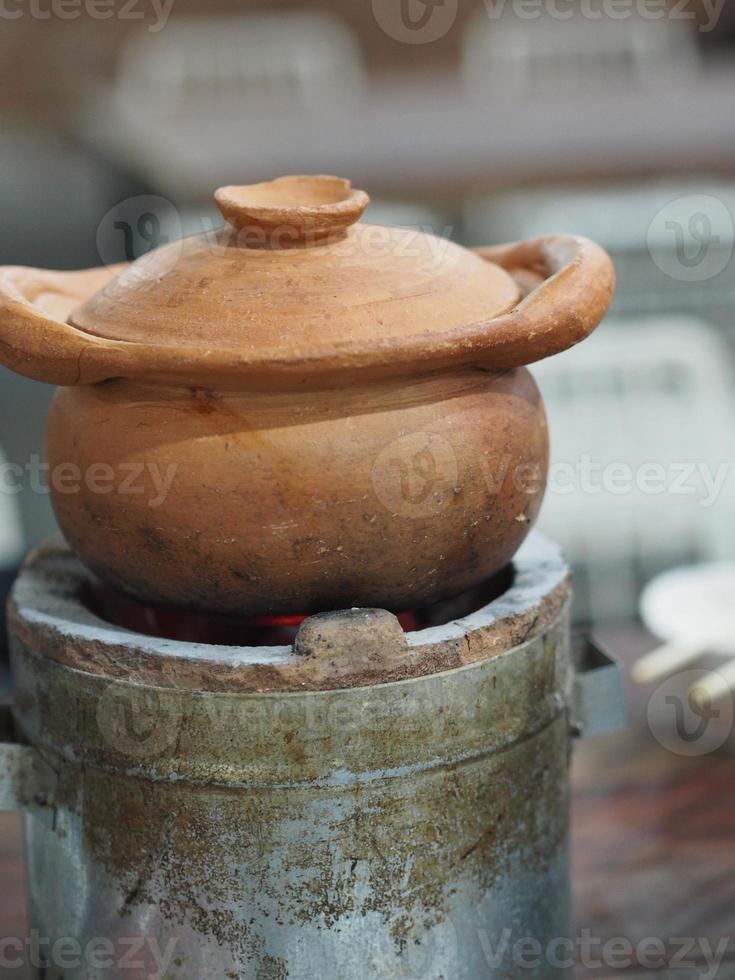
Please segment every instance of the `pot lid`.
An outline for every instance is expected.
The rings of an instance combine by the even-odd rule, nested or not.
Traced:
[[[454,243],[419,230],[358,223],[369,202],[368,194],[352,188],[348,180],[327,176],[288,176],[266,183],[218,189],[214,197],[227,224],[217,230],[167,244],[132,263],[71,313],[67,322],[85,333],[109,340],[200,351],[210,356],[217,351],[240,351],[246,357],[256,355],[259,362],[315,356],[315,352],[365,344],[389,348],[400,341],[441,334],[464,325],[486,321],[512,309],[520,299],[519,287],[507,270]]]

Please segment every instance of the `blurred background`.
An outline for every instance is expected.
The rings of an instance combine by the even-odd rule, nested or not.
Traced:
[[[372,221],[431,227],[466,244],[492,243],[555,230],[588,234],[612,252],[620,275],[617,300],[605,327],[587,344],[536,369],[547,402],[553,437],[551,482],[540,525],[564,545],[577,571],[576,619],[603,622],[635,617],[640,589],[657,571],[685,562],[734,554],[735,486],[729,469],[735,417],[731,378],[734,351],[735,129],[732,95],[735,79],[735,11],[732,4],[686,0],[408,0],[288,2],[284,0],[4,0],[0,22],[0,262],[70,269],[133,257],[164,240],[215,221],[210,192],[220,184],[258,181],[285,172],[330,172],[348,176],[373,195]],[[49,390],[0,370],[1,450],[6,461],[0,496],[0,547],[4,572],[54,527],[46,495],[32,487],[26,470],[40,457]]]

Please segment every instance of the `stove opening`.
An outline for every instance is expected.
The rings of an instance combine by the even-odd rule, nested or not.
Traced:
[[[174,607],[150,605],[139,602],[99,582],[84,587],[80,595],[81,601],[93,614],[111,624],[140,634],[178,641],[233,646],[276,646],[291,645],[302,621],[314,613],[299,615],[272,615],[248,617],[198,613]],[[413,610],[395,612],[405,633],[443,624],[453,619],[464,617],[499,597],[513,585],[514,569],[511,563],[480,586],[445,600]]]

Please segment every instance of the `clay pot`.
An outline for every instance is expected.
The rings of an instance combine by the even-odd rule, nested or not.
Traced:
[[[49,420],[48,449],[53,503],[61,528],[80,558],[110,584],[142,600],[233,614],[301,613],[356,605],[406,609],[456,593],[483,580],[507,563],[531,527],[541,503],[548,461],[546,421],[538,390],[524,365],[573,345],[598,324],[611,299],[614,275],[609,258],[595,244],[577,237],[554,236],[474,252],[418,231],[357,224],[369,198],[336,177],[288,177],[266,184],[220,189],[215,197],[227,222],[218,232],[171,243],[127,266],[64,274],[8,266],[0,271],[0,361],[22,374],[59,385]]]

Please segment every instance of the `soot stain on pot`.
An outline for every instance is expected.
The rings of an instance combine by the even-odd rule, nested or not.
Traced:
[[[143,553],[147,551],[152,551],[164,556],[170,550],[166,538],[151,525],[140,525],[139,532],[142,541]]]
[[[195,411],[201,415],[210,415],[215,413],[219,407],[218,403],[222,401],[222,397],[215,390],[211,389],[191,388],[190,391]]]

